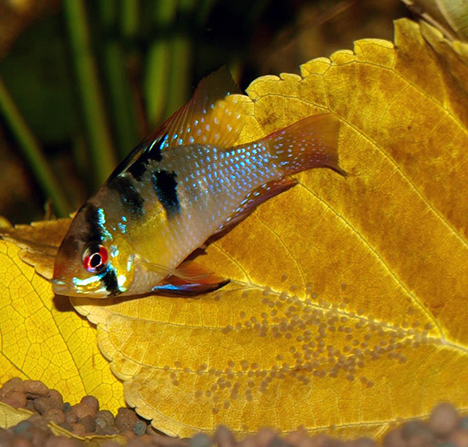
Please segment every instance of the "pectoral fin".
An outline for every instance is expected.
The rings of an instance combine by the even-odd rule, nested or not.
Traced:
[[[152,288],[152,292],[160,293],[166,295],[195,295],[207,293],[217,290],[227,284],[229,280],[213,273],[193,261],[187,261],[183,263],[160,283]]]

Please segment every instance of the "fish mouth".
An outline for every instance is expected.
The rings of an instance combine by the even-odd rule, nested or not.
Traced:
[[[66,296],[70,294],[70,288],[63,281],[56,279],[51,279],[50,282],[52,283],[52,287],[54,294],[59,295]]]

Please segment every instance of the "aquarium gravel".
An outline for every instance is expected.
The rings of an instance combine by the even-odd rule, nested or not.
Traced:
[[[147,446],[168,447],[210,447],[216,445],[220,447],[373,447],[379,445],[386,447],[468,447],[468,417],[462,417],[450,403],[442,403],[435,407],[427,420],[411,420],[394,427],[380,443],[365,437],[352,440],[343,440],[322,434],[311,436],[303,428],[281,437],[271,428],[260,429],[255,435],[236,440],[233,433],[227,427],[219,426],[212,437],[202,433],[187,439],[173,438],[157,432],[149,423],[129,408],[119,408],[116,416],[107,410],[100,410],[98,400],[93,396],[85,396],[75,406],[63,401],[62,395],[58,391],[48,388],[42,381],[24,380],[15,377],[4,384],[0,391],[0,401],[16,408],[24,408],[33,412],[31,417],[7,429],[0,429],[0,447],[75,447],[90,445],[79,439],[53,434],[47,423],[52,422],[79,437],[87,437],[95,435],[121,435],[127,447],[143,447]],[[115,439],[101,440],[102,447],[116,447],[120,445]]]

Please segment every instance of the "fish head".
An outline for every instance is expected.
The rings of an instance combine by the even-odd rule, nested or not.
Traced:
[[[91,204],[86,204],[77,214],[73,220],[67,233],[61,244],[56,257],[52,282],[54,293],[65,296],[72,296],[94,298],[105,298],[120,295],[126,292],[130,289],[134,276],[134,254],[124,235],[118,232],[112,232],[105,220],[105,212],[100,208]]]

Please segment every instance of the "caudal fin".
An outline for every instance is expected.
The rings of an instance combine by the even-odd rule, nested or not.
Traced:
[[[337,150],[340,124],[339,118],[335,115],[330,113],[326,113],[305,118],[288,127],[282,129],[267,136],[263,141],[268,144],[272,154],[278,158],[280,166],[283,170],[285,175],[293,174],[306,170],[314,168],[323,167],[330,168],[344,176],[348,174],[339,167]]]

